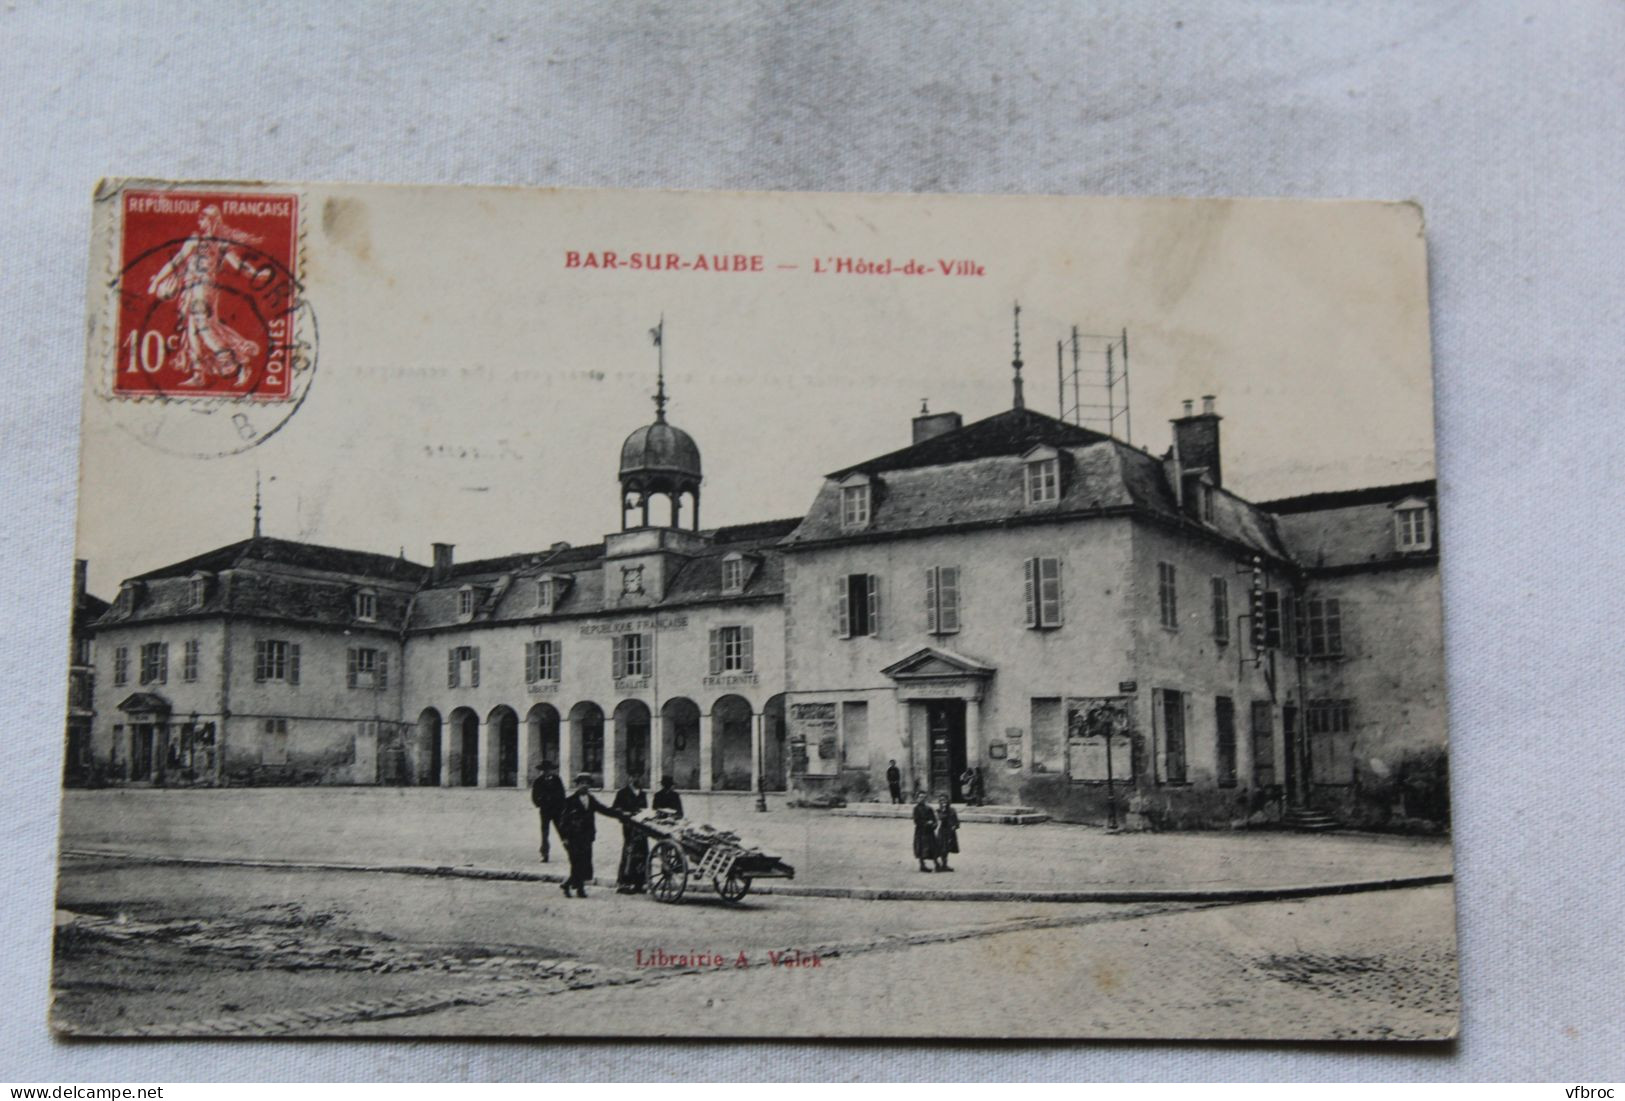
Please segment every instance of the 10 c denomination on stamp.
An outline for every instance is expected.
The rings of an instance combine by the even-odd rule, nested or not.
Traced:
[[[298,275],[299,203],[298,195],[131,189],[122,194],[117,346],[111,391],[120,397],[229,398],[282,402],[294,397],[294,377],[308,366],[308,348],[302,347],[295,321],[300,302]]]

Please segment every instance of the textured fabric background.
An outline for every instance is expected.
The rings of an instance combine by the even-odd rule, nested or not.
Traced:
[[[0,8],[0,189],[6,214],[0,265],[0,373],[4,386],[0,604],[0,771],[7,788],[0,946],[0,1079],[72,1082],[228,1078],[817,1077],[1598,1079],[1625,1077],[1622,853],[1621,506],[1625,491],[1625,398],[1616,374],[1625,342],[1625,8],[1616,3],[1149,3],[1042,4],[708,3],[259,4],[63,6],[12,0]],[[1109,1045],[987,1047],[413,1044],[54,1044],[44,1027],[74,498],[88,200],[95,179],[115,175],[598,186],[1417,198],[1426,210],[1431,251],[1465,1021],[1455,1050]]]

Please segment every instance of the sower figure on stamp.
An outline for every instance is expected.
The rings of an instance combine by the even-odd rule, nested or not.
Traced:
[[[937,818],[928,801],[927,793],[922,791],[917,794],[913,812],[914,829],[913,850],[921,872],[931,872],[934,868],[926,862],[936,860],[936,832]]]
[[[890,759],[886,773],[886,777],[892,804],[901,804],[903,800],[901,789],[901,774],[895,759]]]
[[[645,886],[649,848],[646,836],[627,823],[622,822],[623,844],[617,877],[617,892],[624,894],[641,893]],[[644,790],[641,777],[633,772],[625,786],[618,790],[611,806],[612,810],[622,815],[631,816],[649,808],[648,797]]]
[[[539,767],[531,791],[531,798],[539,813],[540,825],[540,858],[542,862],[550,862],[550,829],[559,829],[561,842],[564,836],[559,821],[566,797],[566,790],[553,762],[545,760]]]
[[[217,206],[210,203],[200,214],[198,229],[149,281],[148,292],[164,300],[178,299],[183,339],[176,353],[186,364],[190,376],[181,385],[204,386],[207,375],[233,376],[240,386],[261,349],[254,341],[233,330],[220,316],[221,279],[227,266],[251,279],[261,271],[243,257],[236,245],[256,245],[261,238],[226,225]]]
[[[661,788],[653,796],[653,808],[657,810],[665,810],[671,812],[681,818],[683,814],[683,806],[681,798],[674,786],[674,779],[670,776],[664,776],[661,781]]]
[[[957,835],[960,822],[947,794],[940,797],[937,811],[936,846],[936,867],[938,871],[947,872],[953,871],[948,862],[949,854],[960,852]]]
[[[593,777],[589,772],[576,775],[573,790],[565,800],[560,813],[559,828],[570,863],[570,876],[561,886],[567,898],[573,888],[579,898],[586,898],[585,885],[593,876],[593,846],[596,836],[595,814],[607,810],[591,794],[590,789]]]

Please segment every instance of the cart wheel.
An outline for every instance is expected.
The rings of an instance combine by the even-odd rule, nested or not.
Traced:
[[[742,900],[750,889],[751,879],[731,870],[725,878],[718,878],[714,883],[718,895],[725,900],[732,903],[736,903]]]
[[[675,903],[681,900],[685,891],[688,877],[688,867],[683,851],[676,843],[669,841],[660,841],[654,847],[650,855],[647,891],[655,901],[663,903]]]

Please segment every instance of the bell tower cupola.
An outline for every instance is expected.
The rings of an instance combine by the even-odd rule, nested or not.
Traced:
[[[667,398],[663,367],[664,342],[663,319],[650,333],[657,351],[657,387],[654,397],[656,409],[655,421],[632,432],[622,445],[619,474],[623,531],[639,528],[662,527],[699,531],[699,508],[702,473],[700,452],[691,435],[667,422],[666,411]],[[650,502],[663,497],[668,505],[666,523],[652,522]],[[688,524],[683,523],[683,496],[690,498]]]

